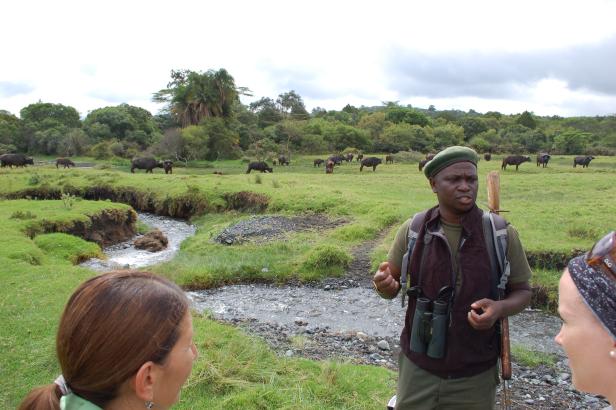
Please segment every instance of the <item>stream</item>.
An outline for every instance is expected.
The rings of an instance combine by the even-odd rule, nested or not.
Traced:
[[[302,287],[285,286],[279,287],[264,285],[238,285],[224,287],[214,290],[188,292],[198,311],[209,310],[217,318],[229,321],[251,319],[261,322],[288,327],[300,322],[309,329],[314,328],[325,328],[334,333],[352,333],[360,331],[372,337],[397,339],[404,324],[405,309],[401,308],[400,299],[388,300],[381,299],[372,288],[353,287],[345,289],[333,290],[306,286]],[[559,331],[561,322],[557,317],[535,310],[528,310],[510,318],[510,332],[512,344],[523,345],[532,350],[564,356],[564,352],[554,341],[554,337]]]
[[[80,265],[101,272],[117,269],[141,268],[163,262],[172,259],[179,249],[182,241],[188,237],[192,236],[196,233],[196,228],[182,220],[145,213],[138,213],[138,220],[149,226],[151,229],[158,228],[168,239],[168,245],[166,249],[158,252],[150,252],[146,250],[136,249],[133,244],[134,241],[138,236],[130,240],[113,245],[103,249],[103,250],[108,259],[104,260],[93,258]]]

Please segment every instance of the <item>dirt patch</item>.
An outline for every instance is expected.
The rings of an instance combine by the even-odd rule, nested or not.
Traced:
[[[136,233],[136,225],[137,215],[134,210],[107,209],[97,214],[91,216],[89,221],[78,221],[62,222],[43,220],[34,222],[26,228],[26,234],[32,238],[38,234],[43,233],[51,233],[58,232],[65,233],[80,237],[88,241],[95,242],[103,247],[131,239]]]
[[[280,239],[288,233],[294,232],[314,230],[331,229],[349,222],[342,218],[331,220],[325,215],[317,214],[309,215],[293,217],[277,216],[253,216],[234,225],[225,229],[213,239],[216,242],[227,245],[241,244],[247,242],[260,242]]]
[[[223,196],[227,204],[227,210],[235,210],[243,212],[262,212],[269,206],[269,198],[262,194],[246,191],[242,191],[234,193],[228,193]]]

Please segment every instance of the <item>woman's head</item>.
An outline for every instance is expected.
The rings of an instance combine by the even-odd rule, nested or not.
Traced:
[[[606,396],[616,388],[616,281],[600,269],[590,266],[587,262],[587,255],[571,259],[559,283],[559,313],[563,321],[563,325],[555,340],[562,346],[569,359],[575,387],[581,390]]]
[[[196,352],[192,339],[192,326],[188,300],[180,288],[166,279],[145,272],[131,271],[115,271],[91,278],[77,288],[69,300],[61,318],[57,336],[57,354],[64,378],[69,388],[77,395],[102,407],[115,400],[129,398],[154,402],[161,407],[168,407],[176,401],[181,386],[189,375]]]

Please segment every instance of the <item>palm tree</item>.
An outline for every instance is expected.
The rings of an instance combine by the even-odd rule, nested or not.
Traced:
[[[239,94],[249,95],[249,90],[241,87],[237,89],[233,77],[223,68],[217,71],[212,70],[202,73],[186,70],[172,70],[171,74],[172,80],[166,88],[154,94],[153,101],[167,103],[169,110],[183,128],[192,125],[197,125],[205,118],[215,117],[228,118],[233,115],[232,105],[238,98]]]

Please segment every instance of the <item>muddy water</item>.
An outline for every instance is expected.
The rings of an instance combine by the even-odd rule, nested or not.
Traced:
[[[159,252],[151,252],[144,250],[136,249],[133,244],[135,238],[103,249],[108,258],[105,260],[94,258],[82,263],[81,265],[97,271],[106,271],[115,269],[130,268],[140,268],[162,262],[171,259],[178,252],[181,242],[186,238],[195,234],[195,227],[182,220],[159,216],[153,214],[139,213],[137,219],[153,229],[156,228],[160,229],[168,238],[168,248]]]
[[[288,326],[297,321],[307,322],[309,327],[329,328],[333,332],[360,331],[374,337],[398,337],[404,322],[404,311],[401,307],[399,298],[391,301],[381,299],[372,289],[357,287],[335,290],[326,290],[321,288],[284,286],[280,287],[264,285],[236,285],[208,291],[188,292],[198,310],[209,310],[218,318],[227,320],[240,319],[255,319],[260,322]],[[563,355],[562,351],[553,340],[560,326],[560,320],[554,316],[537,311],[526,311],[510,319],[511,344],[521,344],[532,350]]]

